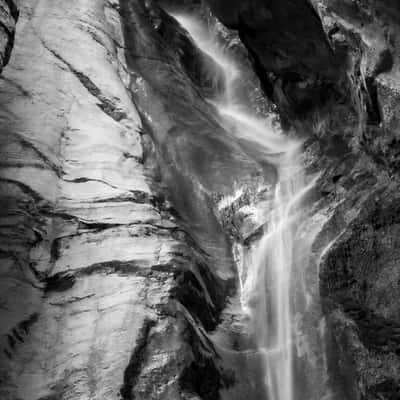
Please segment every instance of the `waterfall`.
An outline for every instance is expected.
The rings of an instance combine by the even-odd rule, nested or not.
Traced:
[[[223,69],[225,76],[225,91],[215,103],[220,115],[232,129],[237,138],[256,143],[265,156],[266,160],[276,167],[278,177],[274,192],[272,209],[264,219],[265,232],[260,240],[248,250],[239,252],[243,255],[239,271],[241,307],[249,322],[258,351],[262,359],[265,392],[268,400],[294,400],[293,358],[294,338],[293,309],[292,311],[293,269],[298,266],[294,259],[294,253],[301,253],[295,235],[302,212],[302,198],[313,186],[315,179],[307,183],[301,162],[301,141],[284,134],[274,127],[268,117],[263,119],[250,112],[247,104],[242,104],[235,92],[236,83],[240,78],[240,68],[227,56],[214,38],[196,20],[187,16],[175,15],[178,22],[188,31],[198,47],[210,56]]]

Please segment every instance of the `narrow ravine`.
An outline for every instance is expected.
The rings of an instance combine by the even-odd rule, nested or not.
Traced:
[[[228,130],[232,132],[239,142],[243,140],[254,143],[264,156],[266,161],[276,168],[277,178],[270,210],[258,210],[258,217],[264,225],[264,232],[261,238],[248,248],[238,245],[234,246],[238,257],[238,272],[240,284],[240,302],[243,315],[254,338],[256,352],[260,354],[265,398],[269,400],[297,400],[294,373],[295,330],[294,317],[295,311],[293,305],[296,282],[293,281],[294,269],[302,268],[301,262],[294,256],[305,253],[304,242],[296,239],[296,232],[303,217],[302,200],[314,185],[316,178],[306,178],[301,159],[302,142],[281,132],[277,126],[272,123],[272,114],[264,119],[248,109],[252,108],[242,102],[238,87],[241,77],[240,68],[224,50],[212,33],[205,29],[192,17],[178,15],[174,17],[190,34],[198,47],[210,56],[221,67],[225,75],[225,88],[217,100],[212,100]]]

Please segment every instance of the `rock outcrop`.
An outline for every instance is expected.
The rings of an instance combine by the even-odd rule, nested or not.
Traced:
[[[132,81],[130,62],[136,55],[124,36],[129,34],[131,1],[20,1],[21,16],[12,59],[0,82],[1,101],[1,165],[0,174],[1,196],[1,328],[0,397],[5,400],[24,399],[151,399],[218,398],[219,388],[230,383],[229,373],[224,373],[212,344],[204,333],[216,326],[227,294],[233,287],[232,262],[226,239],[221,235],[220,246],[208,239],[220,256],[219,267],[209,264],[215,262],[195,236],[185,229],[185,224],[168,199],[168,191],[160,181],[154,146],[131,97]],[[153,40],[151,30],[157,31],[157,26],[146,25],[148,10],[138,1],[136,18],[143,25],[138,31],[148,46],[160,46]],[[197,54],[190,41],[181,34],[184,54],[210,62],[205,55]],[[199,78],[198,70],[190,70],[187,79]],[[207,381],[207,386],[199,385],[198,376]],[[179,28],[169,20],[173,34]]]
[[[26,399],[219,399],[221,389],[228,389],[236,379],[231,367],[223,359],[208,336],[218,327],[229,296],[234,293],[237,279],[229,230],[224,229],[224,213],[217,213],[219,201],[241,185],[252,194],[241,201],[243,207],[257,197],[262,198],[276,177],[273,168],[249,156],[243,147],[234,142],[219,120],[215,107],[207,100],[220,93],[225,86],[220,69],[208,56],[197,49],[187,32],[168,14],[151,2],[135,1],[26,1],[19,2],[21,13],[13,56],[0,84],[2,129],[1,140],[1,254],[2,282],[0,396],[3,400]]]
[[[345,207],[338,206],[334,217],[338,235],[324,255],[321,264],[321,293],[326,301],[325,308],[335,341],[339,349],[338,358],[339,370],[344,371],[351,398],[374,399],[382,398],[389,399],[398,397],[400,393],[400,361],[398,337],[400,303],[395,293],[399,292],[397,242],[398,178],[399,155],[398,135],[400,103],[399,78],[400,9],[396,2],[380,2],[362,1],[356,2],[314,1],[314,6],[319,13],[326,34],[336,54],[344,59],[349,83],[349,95],[353,109],[347,104],[346,112],[330,116],[330,125],[325,134],[332,135],[335,130],[347,147],[345,161],[339,157],[341,164],[334,172],[336,199],[345,199]],[[342,109],[342,105],[332,104],[332,110]]]

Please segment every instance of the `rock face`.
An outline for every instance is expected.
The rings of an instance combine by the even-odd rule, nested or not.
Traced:
[[[15,30],[15,25],[19,14],[18,9],[16,5],[13,0],[1,0],[0,3],[0,73],[4,66],[8,63],[14,42]]]
[[[235,143],[209,100],[224,90],[222,69],[196,47],[187,32],[156,3],[175,11],[183,7],[199,13],[200,1],[87,0],[20,0],[16,39],[10,62],[0,77],[0,235],[0,302],[0,398],[5,400],[200,399],[206,400],[256,398],[245,359],[232,350],[244,345],[233,327],[237,279],[231,240],[247,245],[263,231],[241,208],[268,201],[276,173],[248,143]],[[218,19],[237,31],[248,52],[234,39],[238,54],[247,64],[249,55],[264,90],[277,106],[283,123],[305,137],[304,161],[309,172],[322,171],[316,186],[313,213],[305,230],[316,230],[306,271],[313,296],[321,301],[330,341],[328,348],[330,380],[341,390],[337,398],[352,400],[397,399],[400,395],[399,251],[399,81],[400,11],[397,1],[337,1],[333,0],[257,1],[209,1]],[[0,0],[0,67],[9,61],[18,13],[12,0]],[[256,76],[248,71],[245,93],[253,107],[265,108]],[[221,340],[232,348],[218,349]]]
[[[169,399],[198,398],[217,398],[219,388],[229,382],[205,333],[216,325],[227,294],[232,287],[231,258],[223,235],[215,251],[221,255],[219,275],[209,265],[211,258],[188,231],[166,197],[166,190],[161,184],[153,146],[131,97],[132,76],[125,57],[130,61],[136,54],[124,51],[127,47],[123,31],[129,32],[131,2],[28,0],[19,2],[21,16],[12,59],[0,82],[1,100],[1,271],[1,330],[0,397],[5,400],[24,399]],[[159,46],[150,35],[157,28],[144,23],[148,10],[138,1],[136,18],[144,27],[138,31],[150,46]],[[186,51],[196,52],[188,39],[181,38],[188,43]],[[198,378],[208,382],[206,386],[199,386]]]
[[[399,99],[399,77],[400,9],[397,1],[342,1],[326,0],[269,2],[253,1],[224,3],[210,0],[210,5],[225,24],[236,29],[253,56],[253,62],[268,94],[278,106],[283,120],[309,138],[304,142],[309,169],[325,171],[317,185],[321,195],[315,206],[315,219],[321,218],[327,220],[313,244],[313,253],[319,260],[321,296],[333,342],[331,358],[332,370],[342,371],[336,379],[342,380],[348,399],[395,399],[400,394],[400,365],[398,336],[400,303],[397,295],[399,288],[399,268],[397,250],[398,167]]]
[[[236,274],[228,231],[224,230],[223,217],[216,212],[219,200],[241,185],[254,195],[261,189],[265,191],[276,177],[272,168],[250,157],[231,137],[218,120],[216,109],[206,99],[218,94],[225,84],[219,66],[197,49],[186,31],[170,16],[153,3],[140,1],[23,1],[18,2],[21,14],[12,58],[1,79],[1,226],[1,326],[0,397],[5,400],[24,399],[219,399],[221,389],[229,389],[235,378],[230,366],[225,364],[208,335],[217,328],[229,295],[235,292]]]
[[[339,368],[343,368],[348,377],[354,377],[350,392],[355,398],[370,399],[384,398],[389,399],[398,397],[400,392],[400,360],[398,336],[400,303],[396,294],[400,289],[398,277],[399,269],[397,250],[398,222],[396,217],[398,208],[398,155],[399,99],[399,72],[400,8],[396,2],[375,2],[367,1],[353,2],[317,1],[313,4],[321,17],[324,29],[338,57],[344,57],[354,112],[348,105],[345,122],[332,113],[329,133],[338,128],[350,151],[346,157],[354,166],[347,170],[343,177],[337,176],[336,188],[345,189],[338,197],[355,202],[335,214],[345,219],[339,222],[341,232],[321,261],[321,292],[326,300],[326,310],[335,340],[340,350],[338,357]],[[342,107],[335,104],[333,109]]]
[[[283,1],[275,0],[267,2],[261,0],[247,1],[210,1],[209,2],[217,16],[228,26],[239,31],[240,37],[254,59],[254,65],[266,91],[286,114],[304,116],[312,108],[316,107],[326,100],[334,83],[340,78],[341,70],[339,60],[334,55],[323,32],[319,18],[307,0]]]

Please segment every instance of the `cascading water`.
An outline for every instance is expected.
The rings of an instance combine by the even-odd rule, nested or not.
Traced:
[[[240,70],[218,45],[213,37],[198,23],[190,17],[177,15],[176,19],[188,31],[199,48],[213,58],[215,62],[221,66],[225,74],[225,92],[215,104],[221,116],[238,139],[249,141],[257,144],[258,149],[264,154],[267,161],[276,167],[278,179],[275,188],[272,209],[264,217],[265,233],[259,241],[248,250],[242,250],[242,260],[239,275],[241,287],[241,306],[251,325],[257,347],[257,352],[261,355],[265,390],[268,400],[294,400],[294,379],[293,375],[294,363],[293,351],[294,345],[294,331],[292,303],[292,279],[295,266],[294,254],[301,254],[295,235],[301,216],[301,203],[303,196],[312,188],[315,179],[307,184],[301,161],[301,141],[285,135],[275,128],[268,119],[264,120],[249,112],[247,104],[242,104],[235,92],[236,83],[240,78]]]

